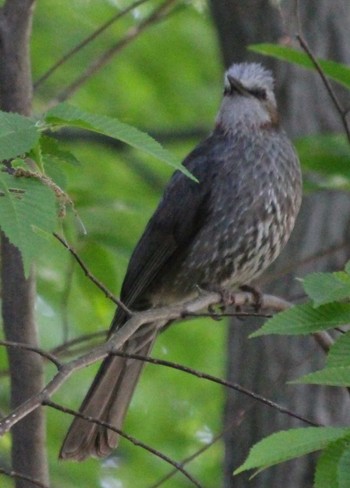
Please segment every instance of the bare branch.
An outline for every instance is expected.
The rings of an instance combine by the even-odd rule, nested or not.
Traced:
[[[294,412],[238,384],[214,376],[179,364],[160,359],[142,356],[135,354],[130,354],[117,351],[119,352],[113,352],[113,355],[134,359],[157,365],[160,365],[188,373],[198,378],[208,380],[234,390],[251,398],[282,413],[313,426],[320,426],[322,425],[297,414]]]
[[[150,26],[160,22],[168,17],[172,5],[177,0],[166,0],[161,6],[154,10],[151,15],[137,25],[130,28],[122,39],[106,51],[99,57],[94,60],[86,69],[83,73],[57,95],[54,99],[50,101],[48,105],[52,106],[64,101],[71,97],[80,87],[98,71],[103,67],[117,54],[125,48],[128,44],[139,36],[144,30]]]
[[[25,343],[16,342],[12,341],[0,340],[0,346],[2,346],[14,348],[21,349],[33,352],[43,357],[51,362],[59,369],[62,365],[59,361],[56,356],[55,356],[49,352],[42,350],[41,348],[35,347]]]
[[[34,91],[45,81],[61,66],[77,53],[94,40],[112,25],[117,21],[127,14],[132,10],[144,3],[150,0],[138,0],[113,16],[106,22],[103,24],[91,34],[69,51],[50,68],[34,83]]]
[[[349,110],[344,110],[339,101],[337,96],[334,91],[329,81],[316,58],[313,54],[306,41],[300,34],[297,34],[296,37],[300,45],[305,52],[307,54],[314,65],[329,95],[333,102],[335,107],[339,114],[341,118],[343,126],[349,142],[350,144],[350,127],[348,123],[347,117],[349,113]]]
[[[22,479],[20,480],[28,481],[34,485],[40,488],[49,488],[48,485],[44,484],[41,482],[23,474],[12,470],[4,470],[6,469],[0,467],[0,474],[13,478]]]
[[[166,462],[182,473],[193,485],[199,488],[202,488],[202,485],[197,481],[178,463],[159,451],[155,449],[133,437],[116,428],[112,425],[108,423],[92,417],[83,414],[79,412],[50,401],[45,401],[43,404],[50,407],[60,411],[83,419],[87,421],[107,428],[115,432],[122,437],[126,439],[133,444],[146,450],[152,454]]]
[[[233,421],[230,425],[215,436],[214,436],[212,440],[181,461],[180,465],[183,467],[198,457],[210,448],[217,442],[222,438],[225,433],[233,429],[238,427],[243,421],[246,414],[246,410],[237,413],[234,423]],[[147,488],[159,488],[163,483],[167,481],[177,473],[177,470],[172,470],[155,483]]]
[[[71,294],[75,265],[75,260],[73,254],[69,261],[67,270],[65,274],[65,281],[61,298],[60,309],[61,307],[61,313],[62,321],[61,319],[62,333],[62,338],[64,344],[68,341],[69,331],[69,326],[68,307],[69,299]]]
[[[57,373],[40,392],[34,395],[15,409],[6,417],[0,421],[0,436],[9,430],[22,419],[41,405],[49,400],[54,393],[60,388],[75,371],[86,367],[121,349],[125,342],[143,325],[153,322],[165,323],[181,319],[184,315],[202,310],[214,305],[221,303],[221,294],[213,292],[211,293],[203,293],[198,297],[190,302],[177,304],[172,306],[144,311],[136,313],[128,319],[124,326],[113,333],[107,342],[94,348],[90,351],[71,361],[61,366]],[[263,298],[264,307],[268,309],[281,310],[288,308],[291,305],[286,301],[270,295],[264,295]],[[234,303],[238,306],[252,306],[255,302],[255,298],[251,293],[245,292],[233,294]],[[248,394],[246,390],[238,385],[234,385],[238,391]],[[256,394],[256,399],[267,404],[264,398]],[[284,411],[282,406],[278,411]]]
[[[90,272],[85,264],[74,249],[68,244],[66,240],[54,232],[53,234],[56,239],[71,253],[87,277],[104,293],[106,297],[112,301],[121,308],[122,308],[127,315],[130,316],[132,315],[132,312],[117,298]]]
[[[82,344],[82,343],[91,341],[97,338],[103,338],[105,339],[108,333],[107,329],[93,333],[87,334],[85,334],[77,337],[69,341],[66,341],[50,350],[50,353],[56,355],[63,353],[69,349],[73,346]]]

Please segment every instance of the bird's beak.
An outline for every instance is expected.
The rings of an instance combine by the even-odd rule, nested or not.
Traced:
[[[235,92],[241,95],[247,95],[247,91],[243,84],[238,80],[229,74],[227,75],[227,79],[229,83],[231,91],[231,93]]]

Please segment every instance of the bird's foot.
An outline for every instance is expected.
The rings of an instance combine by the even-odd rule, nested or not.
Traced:
[[[199,292],[214,292],[219,294],[221,298],[220,304],[216,306],[211,305],[208,307],[208,311],[214,320],[220,320],[221,318],[217,311],[217,307],[221,313],[225,313],[226,309],[233,306],[236,313],[240,313],[242,304],[237,304],[236,299],[237,290],[235,291],[231,290],[231,289],[213,285],[209,286],[204,288],[197,287]],[[263,296],[261,292],[257,289],[251,286],[247,285],[243,285],[238,288],[244,292],[248,292],[252,294],[253,298],[253,302],[252,306],[257,313],[261,310],[263,303]]]
[[[218,307],[221,313],[224,313],[227,307],[235,305],[235,296],[234,292],[230,289],[224,288],[223,287],[210,285],[204,289],[208,292],[214,292],[219,294],[221,298],[221,301]],[[216,313],[215,308],[212,304],[208,307],[208,311],[212,316],[215,320],[220,320],[220,316]]]
[[[263,304],[263,295],[261,291],[254,287],[249,285],[244,285],[240,286],[240,288],[241,292],[242,291],[251,293],[253,297],[253,306],[255,310],[255,312],[257,312],[261,311]]]

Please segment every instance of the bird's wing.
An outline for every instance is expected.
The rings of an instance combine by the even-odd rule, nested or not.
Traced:
[[[132,308],[133,304],[139,299],[172,256],[191,241],[208,214],[209,210],[209,203],[210,181],[214,176],[214,170],[215,164],[208,164],[206,150],[202,147],[209,140],[206,140],[187,157],[184,164],[200,182],[196,183],[179,171],[174,173],[155,212],[150,220],[131,257],[121,292],[121,298],[124,303]],[[112,323],[112,328],[118,327],[123,321],[124,314],[119,307]]]

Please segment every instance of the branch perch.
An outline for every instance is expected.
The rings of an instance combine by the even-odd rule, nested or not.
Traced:
[[[143,325],[152,322],[168,322],[180,319],[189,314],[195,313],[221,303],[221,297],[219,293],[202,293],[197,298],[186,303],[136,313],[126,322],[124,326],[113,334],[107,342],[94,348],[90,351],[71,361],[62,365],[58,366],[58,372],[47,384],[41,391],[33,396],[0,421],[0,436],[7,432],[22,419],[41,405],[49,400],[54,393],[61,387],[74,372],[90,365],[121,349],[124,343]],[[263,298],[265,308],[277,311],[284,310],[291,305],[286,301],[270,295],[265,295]],[[237,306],[241,306],[254,305],[254,298],[251,293],[245,292],[234,294],[234,301]]]

